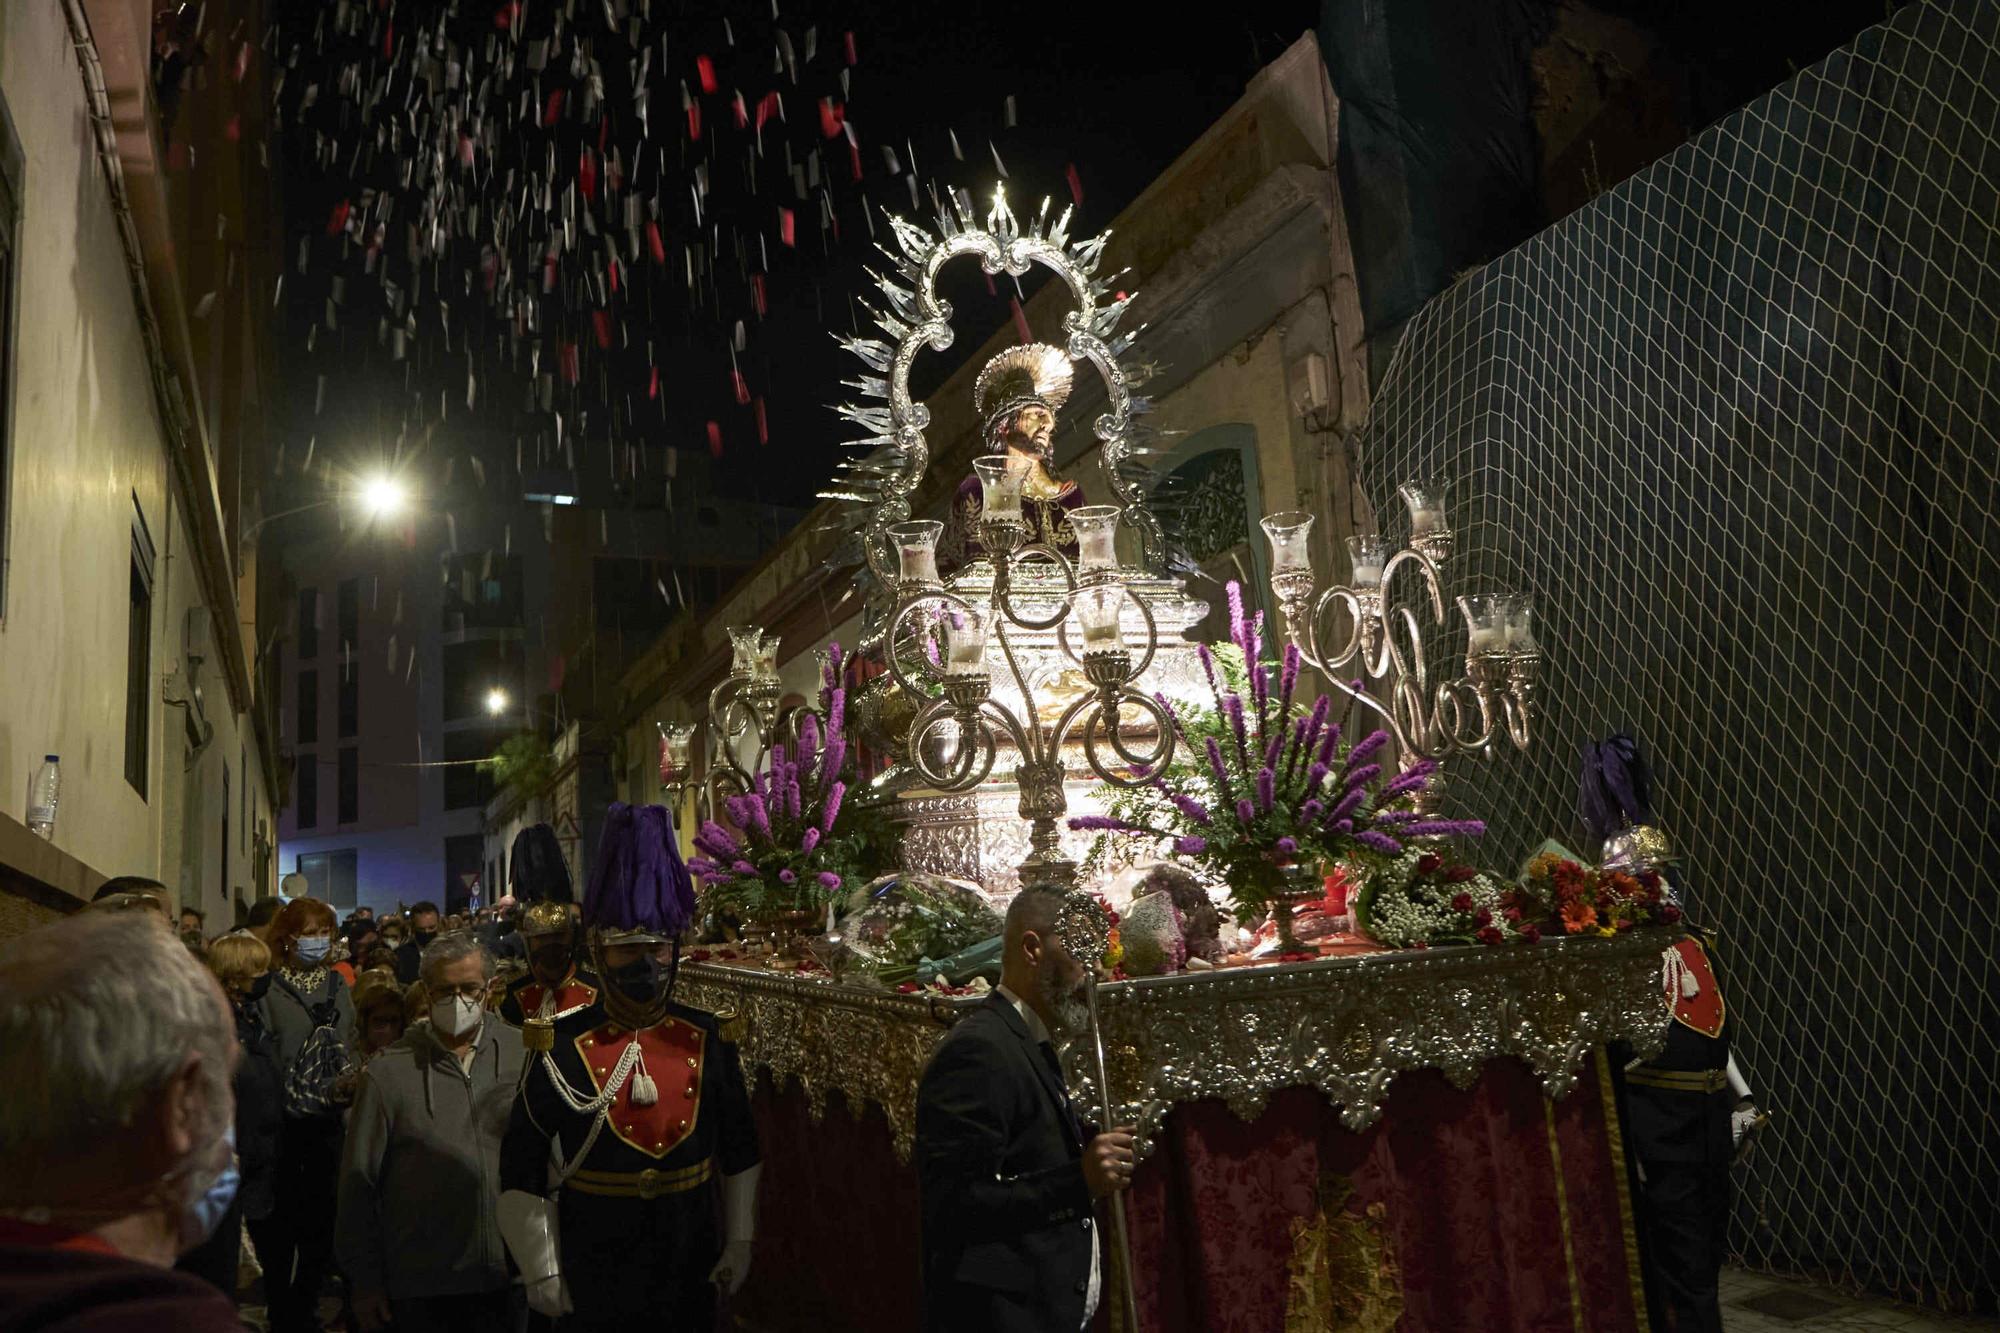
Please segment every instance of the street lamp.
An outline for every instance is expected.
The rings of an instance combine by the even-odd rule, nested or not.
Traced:
[[[485,702],[487,712],[492,716],[498,717],[506,713],[511,702],[509,694],[505,689],[496,686],[488,691]]]
[[[365,517],[372,519],[393,518],[404,509],[409,498],[407,489],[400,481],[386,474],[378,474],[365,480],[352,492],[343,491],[306,504],[263,516],[243,530],[239,537],[239,546],[251,540],[259,530],[271,522],[332,505],[349,494],[358,494]]]

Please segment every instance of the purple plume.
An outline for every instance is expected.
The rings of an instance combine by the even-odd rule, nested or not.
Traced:
[[[721,858],[732,858],[741,851],[740,845],[731,833],[712,819],[702,824],[697,836],[698,844],[712,855]]]
[[[1347,761],[1347,767],[1350,771],[1357,767],[1370,755],[1387,743],[1390,738],[1387,731],[1378,729],[1356,744],[1350,752]]]
[[[1376,850],[1393,855],[1400,854],[1403,850],[1402,846],[1397,840],[1375,830],[1365,830],[1354,835],[1357,842]]]
[[[1258,809],[1263,812],[1269,812],[1272,806],[1274,793],[1275,775],[1271,768],[1265,767],[1259,770],[1256,779],[1256,786]]]
[[[1204,826],[1211,825],[1211,816],[1207,808],[1195,799],[1182,793],[1171,791],[1167,793],[1171,801],[1182,814],[1193,823]]]
[[[670,816],[663,806],[633,807],[615,801],[608,808],[583,912],[585,924],[613,930],[640,930],[677,937],[693,919],[695,904],[692,881],[674,839]]]
[[[811,854],[821,840],[821,832],[817,826],[808,826],[801,838],[800,847],[801,854]]]
[[[1368,764],[1356,769],[1352,769],[1343,775],[1344,791],[1358,791],[1379,776],[1381,769],[1379,764]]]
[[[1328,821],[1336,822],[1348,819],[1359,807],[1365,797],[1365,792],[1358,788],[1349,791],[1327,816]]]
[[[1251,801],[1246,798],[1236,801],[1236,812],[1240,823],[1247,828],[1252,824],[1255,814]]]
[[[820,823],[821,833],[829,833],[837,817],[846,789],[845,782],[835,781],[828,790]]]

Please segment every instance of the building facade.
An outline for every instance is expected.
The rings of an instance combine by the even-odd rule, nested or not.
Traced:
[[[254,150],[266,100],[261,63],[181,98],[156,67],[149,6],[71,1],[0,8],[0,676],[11,683],[0,695],[0,935],[76,908],[106,876],[155,876],[218,931],[273,887],[273,752],[267,701],[258,688],[258,566],[247,526],[255,522],[270,380],[265,321],[273,270],[271,183]],[[46,753],[61,757],[61,795],[54,837],[46,842],[25,828],[31,779]],[[210,5],[209,23],[262,29],[255,3]]]

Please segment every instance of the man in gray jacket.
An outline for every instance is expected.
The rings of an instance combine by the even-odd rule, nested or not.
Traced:
[[[349,1280],[353,1309],[364,1333],[392,1322],[398,1333],[503,1333],[516,1324],[505,1249],[496,1223],[500,1148],[525,1057],[518,1032],[502,1023],[486,1021],[484,1001],[495,964],[471,933],[440,935],[421,954],[421,975],[431,1002],[428,1017],[369,1063],[360,1081],[349,1125],[339,1190],[335,1253]]]

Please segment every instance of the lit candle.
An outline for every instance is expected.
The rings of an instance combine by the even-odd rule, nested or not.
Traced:
[[[1503,597],[1504,648],[1508,653],[1523,656],[1540,654],[1540,648],[1534,637],[1532,625],[1534,609],[1532,594],[1514,593]]]
[[[1444,493],[1442,485],[1433,481],[1409,481],[1399,488],[1399,495],[1404,500],[1410,516],[1412,538],[1417,539],[1431,535],[1445,528]]]
[[[1022,489],[1024,469],[1013,464],[1012,457],[984,457],[974,461],[973,467],[982,485],[982,518],[998,522],[1020,522],[1022,518]]]
[[[1473,657],[1503,653],[1506,647],[1506,632],[1500,598],[1485,593],[1459,596],[1457,601],[1468,630],[1468,654]]]
[[[1350,554],[1351,574],[1350,585],[1357,588],[1367,588],[1380,583],[1387,556],[1386,542],[1377,534],[1359,534],[1345,539]]]
[[[732,674],[747,675],[754,671],[757,652],[761,641],[761,630],[753,625],[733,625],[726,629],[732,645]]]
[[[756,656],[757,675],[769,678],[777,676],[777,653],[781,637],[773,633],[762,636],[759,643]]]
[[[1125,589],[1118,584],[1104,587],[1086,589],[1076,594],[1076,613],[1082,632],[1084,654],[1119,650],[1124,646],[1120,616],[1125,596]]]
[[[959,677],[979,675],[985,673],[986,616],[978,608],[966,608],[947,613],[945,636],[947,652],[946,675]]]
[[[887,531],[888,538],[895,544],[899,561],[899,577],[903,582],[922,583],[937,583],[939,579],[936,563],[936,543],[943,530],[943,524],[935,520],[921,520],[892,526]]]
[[[1287,511],[1266,516],[1261,524],[1270,542],[1274,574],[1310,572],[1308,539],[1315,520],[1312,514],[1301,511]]]
[[[1081,506],[1068,515],[1068,520],[1079,541],[1079,566],[1082,571],[1090,572],[1115,570],[1118,566],[1116,535],[1122,511],[1117,505]]]

